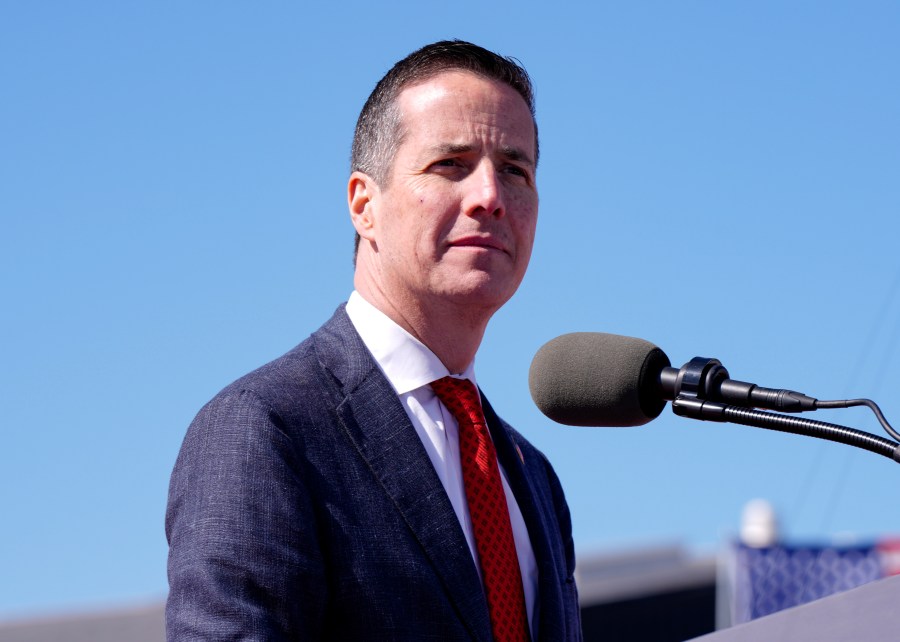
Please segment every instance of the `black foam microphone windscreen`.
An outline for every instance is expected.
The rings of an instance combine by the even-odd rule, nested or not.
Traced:
[[[548,342],[534,355],[529,374],[529,384],[533,401],[545,415],[556,422],[576,426],[636,426],[645,424],[658,416],[666,403],[659,389],[659,377],[664,367],[670,366],[670,361],[663,351],[651,343],[641,339],[603,333],[580,332],[563,335]]]

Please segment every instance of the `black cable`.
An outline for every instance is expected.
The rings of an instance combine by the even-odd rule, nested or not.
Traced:
[[[886,432],[897,441],[900,441],[900,433],[893,429],[886,419],[878,405],[874,401],[867,399],[854,399],[848,400],[816,401],[816,409],[835,409],[852,407],[857,406],[866,406],[871,409]]]

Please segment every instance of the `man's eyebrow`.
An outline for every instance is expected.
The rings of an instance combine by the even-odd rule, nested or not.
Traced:
[[[510,160],[525,163],[534,167],[534,161],[528,154],[519,148],[509,146],[501,147],[501,155]]]
[[[461,154],[471,152],[474,148],[472,145],[451,143],[445,143],[434,146],[432,152],[439,154]]]

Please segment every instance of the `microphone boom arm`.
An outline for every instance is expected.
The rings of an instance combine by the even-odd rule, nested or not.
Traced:
[[[702,420],[733,423],[824,439],[864,449],[886,457],[900,463],[900,444],[866,432],[835,424],[793,416],[788,416],[699,399],[694,396],[678,396],[672,403],[673,412],[677,415]]]
[[[864,449],[886,457],[900,463],[900,443],[865,432],[836,424],[759,410],[755,406],[793,412],[829,407],[835,408],[853,405],[869,405],[892,436],[898,435],[887,423],[876,404],[868,400],[823,402],[794,391],[769,389],[729,379],[728,372],[717,359],[695,357],[679,370],[664,367],[659,380],[660,390],[664,397],[672,400],[673,411],[676,415],[703,420],[733,423],[824,439]]]

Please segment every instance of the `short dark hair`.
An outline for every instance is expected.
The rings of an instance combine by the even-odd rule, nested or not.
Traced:
[[[370,176],[380,185],[387,185],[394,158],[403,136],[397,98],[404,89],[412,85],[424,82],[442,73],[455,70],[467,71],[510,86],[525,100],[534,121],[535,111],[532,83],[524,67],[514,58],[501,56],[479,46],[460,40],[445,40],[424,46],[397,62],[377,84],[362,108],[356,125],[351,154],[351,171],[360,171]],[[538,157],[537,125],[535,120],[535,164]],[[361,239],[356,235],[354,256]]]

